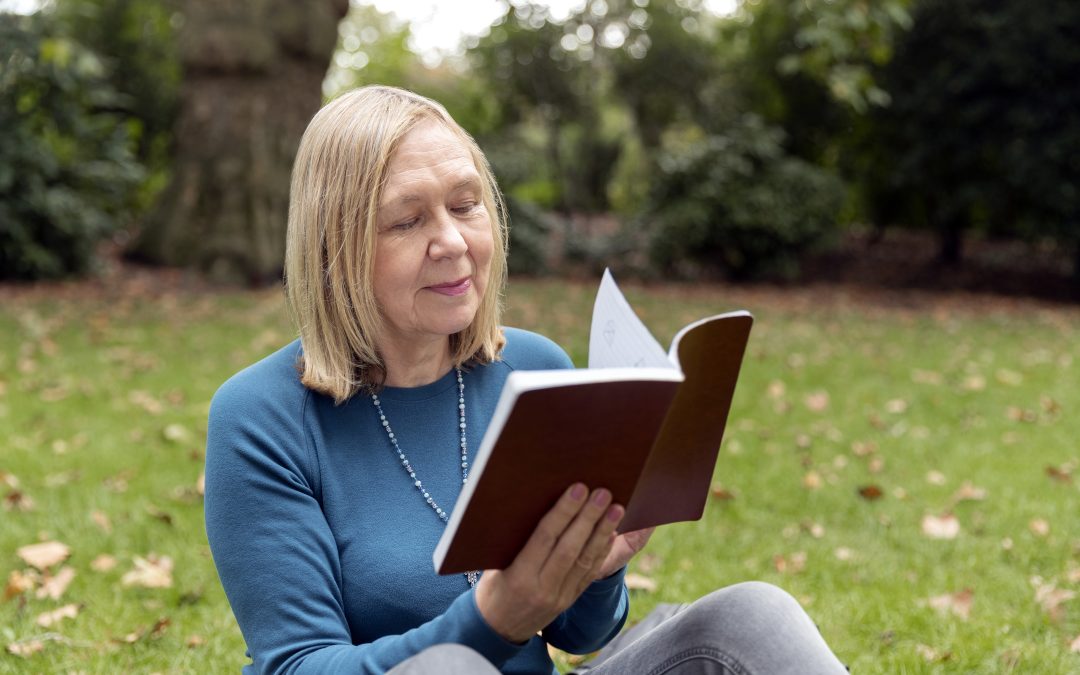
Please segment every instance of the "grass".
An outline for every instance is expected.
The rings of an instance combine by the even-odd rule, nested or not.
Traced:
[[[632,621],[660,602],[684,602],[741,579],[761,579],[782,585],[802,601],[840,658],[860,673],[1064,673],[1080,671],[1080,656],[1068,647],[1080,634],[1080,592],[1079,449],[1080,312],[1073,308],[961,298],[852,297],[841,292],[630,286],[626,294],[664,344],[681,325],[705,314],[742,307],[758,317],[715,477],[729,499],[713,498],[702,521],[661,528],[631,570],[657,582],[655,592],[634,591]],[[277,292],[214,294],[171,292],[150,296],[125,289],[85,291],[65,287],[61,292],[8,294],[0,300],[0,492],[0,576],[26,569],[15,549],[37,541],[58,540],[70,546],[75,579],[60,599],[36,598],[32,590],[0,601],[0,645],[42,643],[42,650],[26,658],[0,651],[0,672],[234,672],[245,662],[243,642],[217,580],[203,532],[198,491],[208,401],[219,383],[292,336]],[[579,365],[585,362],[592,284],[516,281],[510,288],[507,323],[541,331],[564,345]],[[171,557],[173,584],[165,589],[122,585],[134,557]],[[923,518],[952,513],[961,527],[955,539],[933,539],[922,533]],[[78,616],[45,629],[34,623],[40,614],[71,602],[79,606]],[[102,553],[115,557],[116,567],[100,573],[90,565]]]

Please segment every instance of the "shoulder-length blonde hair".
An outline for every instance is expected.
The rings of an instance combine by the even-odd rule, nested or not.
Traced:
[[[310,122],[302,138],[292,171],[285,266],[285,283],[288,306],[301,336],[303,355],[299,366],[302,384],[342,403],[362,389],[377,391],[385,379],[385,365],[373,340],[381,333],[383,317],[375,299],[373,275],[378,209],[387,180],[390,159],[406,133],[425,120],[438,120],[465,144],[482,179],[482,202],[490,216],[494,246],[486,292],[470,327],[450,337],[451,357],[455,367],[497,360],[504,341],[499,325],[502,292],[506,278],[507,225],[503,202],[488,162],[476,143],[437,102],[405,90],[383,86],[367,86],[344,94],[321,109]]]

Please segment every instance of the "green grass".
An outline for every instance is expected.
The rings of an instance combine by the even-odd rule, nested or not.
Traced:
[[[661,528],[631,570],[657,581],[655,593],[634,592],[632,621],[660,602],[683,602],[739,580],[761,579],[782,585],[802,601],[838,655],[858,673],[1080,673],[1080,655],[1068,650],[1080,632],[1080,599],[1064,600],[1054,618],[1037,602],[1034,578],[1080,595],[1080,448],[1080,310],[1012,303],[1002,307],[976,298],[940,302],[926,298],[883,306],[880,298],[852,299],[834,292],[629,287],[626,294],[664,344],[682,324],[709,313],[744,307],[758,317],[715,477],[735,498],[712,500],[702,521]],[[27,658],[0,652],[0,672],[235,672],[244,662],[243,643],[216,578],[203,532],[200,500],[195,487],[201,468],[207,406],[213,391],[227,376],[288,340],[292,334],[277,292],[144,296],[128,291],[89,293],[68,291],[10,296],[0,300],[0,465],[33,503],[32,510],[0,510],[0,576],[25,568],[14,552],[22,545],[53,538],[70,546],[75,579],[59,601],[23,594],[0,602],[0,647],[46,635],[43,651]],[[564,345],[579,365],[585,362],[592,285],[517,281],[510,288],[507,323],[541,331]],[[153,553],[173,558],[173,585],[164,589],[125,587],[119,582],[135,557]],[[920,531],[922,517],[952,511],[962,527],[956,539],[930,539]],[[928,607],[927,599],[969,589],[973,599],[967,619]],[[80,604],[80,615],[47,629],[34,624],[41,613],[69,603]],[[956,501],[953,496],[965,481],[987,492],[982,500]],[[118,565],[98,573],[90,565],[100,553],[115,556]],[[860,497],[858,489],[872,484],[884,493],[877,501]],[[1046,467],[1077,472],[1076,480],[1052,478]],[[108,532],[94,522],[95,510],[109,517]],[[1045,536],[1032,530],[1036,519],[1050,525]],[[0,498],[13,493],[0,474]]]

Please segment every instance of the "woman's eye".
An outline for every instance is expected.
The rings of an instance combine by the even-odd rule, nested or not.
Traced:
[[[411,229],[416,226],[419,222],[419,218],[414,218],[407,221],[401,222],[391,227],[393,230],[402,231]]]
[[[455,207],[452,210],[456,213],[464,215],[470,213],[477,208],[478,204],[474,202],[470,202],[468,203],[462,204]]]

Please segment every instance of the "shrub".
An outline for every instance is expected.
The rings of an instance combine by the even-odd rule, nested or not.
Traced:
[[[651,234],[650,250],[653,263],[664,273],[686,276],[717,270],[737,279],[777,275],[790,276],[797,268],[799,255],[834,232],[845,197],[844,183],[835,176],[804,161],[786,155],[782,148],[783,132],[765,125],[755,116],[746,116],[722,133],[670,143],[658,161],[659,171],[650,199],[646,217]]]
[[[28,17],[0,14],[0,129],[4,140],[0,145],[0,278],[32,279],[58,277],[86,271],[98,242],[116,230],[129,212],[144,171],[131,155],[131,136],[125,123],[109,110],[117,107],[116,95],[105,82],[100,61],[94,54],[67,38],[49,37],[40,15]]]

